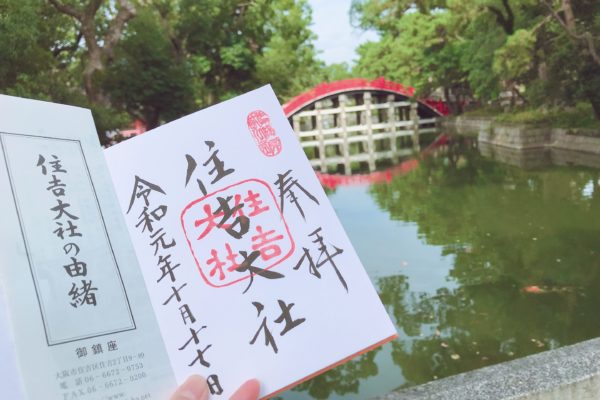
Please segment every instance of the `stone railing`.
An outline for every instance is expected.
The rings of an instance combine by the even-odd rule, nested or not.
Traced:
[[[600,338],[598,338],[576,344],[461,374],[407,389],[395,391],[373,400],[595,400],[600,399]]]

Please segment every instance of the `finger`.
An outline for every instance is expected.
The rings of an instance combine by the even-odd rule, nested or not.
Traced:
[[[204,378],[198,375],[192,375],[180,386],[172,396],[170,400],[207,400],[209,391],[208,386]]]
[[[253,379],[246,382],[231,396],[230,400],[257,400],[259,396],[260,388],[260,384],[258,380]]]

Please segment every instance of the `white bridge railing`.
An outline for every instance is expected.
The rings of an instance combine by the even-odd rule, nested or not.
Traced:
[[[384,160],[395,162],[400,158],[419,150],[419,135],[436,131],[436,118],[420,118],[417,112],[418,102],[398,101],[395,94],[377,95],[369,91],[351,95],[343,94],[315,102],[314,109],[298,112],[292,116],[293,127],[312,165],[325,173],[331,168],[336,169],[342,164],[345,174],[351,174],[353,168],[363,163],[367,164],[370,171],[375,170],[378,162]]]

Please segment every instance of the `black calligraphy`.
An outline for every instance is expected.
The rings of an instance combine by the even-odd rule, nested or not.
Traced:
[[[306,219],[304,211],[300,204],[298,196],[296,194],[296,190],[298,190],[304,194],[308,198],[318,205],[319,205],[318,200],[299,183],[297,179],[294,179],[291,175],[292,170],[289,170],[282,174],[277,174],[278,178],[275,182],[279,191],[280,204],[280,208],[283,213],[286,194],[290,202],[295,205],[298,211],[304,219]]]
[[[275,198],[265,182],[254,179],[249,179],[206,196],[189,204],[181,215],[185,233],[193,255],[206,282],[213,287],[224,286],[247,279],[249,283],[243,293],[247,292],[254,281],[255,275],[268,279],[283,279],[283,274],[270,269],[292,255],[294,244],[284,219],[279,211]],[[210,241],[211,245],[205,246],[204,240]]]
[[[235,170],[232,168],[226,168],[224,163],[218,155],[219,149],[212,151],[215,146],[214,141],[205,141],[205,143],[208,147],[208,150],[212,152],[208,158],[204,161],[202,165],[207,168],[210,165],[209,175],[213,177],[211,184],[215,184],[216,183],[228,175],[232,174]],[[185,184],[186,188],[198,165],[194,157],[189,154],[185,155],[187,166]],[[206,187],[201,179],[196,179],[199,188],[203,195],[207,195]]]
[[[186,302],[185,293],[188,282],[181,282],[178,276],[178,270],[181,266],[174,256],[177,243],[174,238],[169,235],[165,227],[164,222],[169,210],[167,204],[162,203],[167,193],[158,185],[136,175],[127,213],[137,208],[142,210],[138,215],[135,226],[148,240],[157,267],[156,284],[165,285],[170,288],[169,293],[162,305],[169,308],[172,312],[177,313],[188,338],[178,347],[178,351],[184,351],[190,355],[190,361],[188,365],[191,367],[197,364],[207,368],[211,365],[207,357],[212,344],[203,344],[201,332],[208,327],[197,320],[193,306]],[[211,375],[212,379],[212,390],[216,390],[220,387],[217,375]]]
[[[293,269],[297,270],[301,267],[303,263],[308,262],[309,273],[319,279],[321,279],[321,274],[319,271],[320,268],[327,264],[331,265],[335,272],[338,279],[346,291],[348,293],[348,286],[337,265],[334,260],[334,258],[343,253],[343,250],[333,245],[329,248],[325,243],[324,239],[321,233],[322,229],[321,226],[308,235],[317,246],[318,255],[315,260],[308,248],[303,247],[303,255]]]
[[[52,233],[62,241],[66,243],[62,247],[64,254],[68,257],[62,267],[67,275],[74,279],[71,283],[71,287],[67,294],[70,299],[69,304],[75,308],[82,306],[97,306],[97,299],[96,295],[98,290],[94,285],[91,279],[87,279],[89,270],[88,263],[78,258],[81,250],[77,237],[82,239],[83,235],[78,226],[79,217],[73,209],[67,198],[67,185],[63,179],[69,174],[60,157],[54,154],[47,156],[39,154],[36,165],[43,176],[50,178],[46,190],[51,193],[57,203],[48,210],[52,212],[52,219],[56,228]]]
[[[283,336],[306,321],[305,318],[294,319],[291,314],[291,309],[296,304],[292,303],[288,304],[284,301],[279,299],[278,302],[281,312],[279,316],[272,321],[277,324],[283,324],[283,329],[279,332],[279,336]],[[278,347],[274,337],[268,325],[266,316],[264,316],[260,325],[254,336],[250,341],[250,345],[254,345],[261,334],[264,336],[264,345],[271,347],[274,353],[278,353]],[[256,316],[260,317],[264,309],[264,305],[261,303],[256,301],[251,303],[256,308],[258,315]]]

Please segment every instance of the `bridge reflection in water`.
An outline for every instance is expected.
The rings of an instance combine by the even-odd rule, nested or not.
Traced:
[[[393,177],[406,174],[419,166],[419,158],[409,158],[387,169],[366,174],[343,175],[337,174],[332,174],[317,172],[317,177],[322,185],[329,189],[334,190],[339,186],[346,186],[370,184],[385,182],[389,183]],[[437,150],[444,147],[449,143],[450,137],[445,134],[441,134],[420,153],[420,159],[431,155]]]
[[[355,170],[364,170],[375,171],[377,167],[397,163],[400,159],[420,150],[419,143],[420,135],[436,132],[436,118],[443,114],[432,105],[413,99],[414,89],[379,78],[373,81],[361,79],[352,79],[320,85],[311,90],[296,97],[284,106],[284,110],[292,125],[312,165],[322,172],[342,172],[349,176]]]

